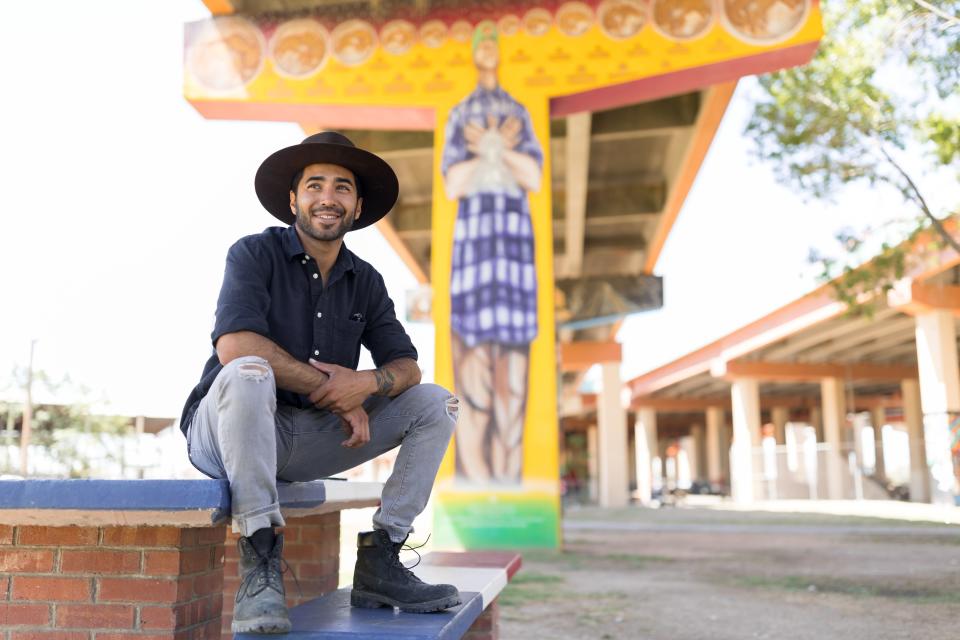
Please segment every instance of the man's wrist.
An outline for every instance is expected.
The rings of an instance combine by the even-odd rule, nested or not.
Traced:
[[[395,384],[395,374],[385,367],[377,369],[371,371],[375,381],[375,386],[372,395],[386,396],[390,396]]]

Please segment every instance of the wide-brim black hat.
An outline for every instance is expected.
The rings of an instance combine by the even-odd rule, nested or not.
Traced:
[[[328,131],[309,136],[300,143],[277,151],[264,160],[256,173],[255,187],[258,198],[267,211],[280,220],[288,224],[293,224],[296,218],[290,208],[289,192],[293,189],[292,181],[295,175],[309,165],[321,163],[343,166],[353,172],[358,184],[359,193],[363,200],[361,215],[353,224],[352,230],[363,228],[376,222],[389,212],[397,200],[399,189],[397,176],[387,162],[371,152],[358,148],[345,136],[336,132]]]

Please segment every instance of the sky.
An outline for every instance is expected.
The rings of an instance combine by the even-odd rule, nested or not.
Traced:
[[[0,399],[20,399],[10,372],[27,364],[31,340],[36,340],[35,367],[56,380],[65,376],[90,389],[85,398],[127,415],[176,416],[210,352],[209,336],[227,248],[239,237],[261,231],[274,220],[258,205],[252,178],[262,159],[277,149],[300,141],[304,134],[296,124],[205,120],[181,97],[182,24],[210,15],[200,1],[99,0],[94,3],[53,0],[41,3],[18,2],[0,21],[0,49],[6,62],[0,126],[0,293]],[[770,169],[750,159],[751,142],[743,136],[752,81],[744,80],[738,90],[655,269],[664,276],[665,308],[628,318],[617,338],[624,343],[624,378],[632,377],[692,350],[796,298],[817,285],[805,259],[811,246],[828,247],[836,229],[894,213],[902,204],[888,193],[854,190],[832,205],[803,201],[797,193],[776,184]],[[349,234],[347,246],[380,270],[400,311],[415,279],[374,228]],[[427,379],[432,379],[432,326],[409,325]],[[36,392],[38,400],[53,399],[41,385]]]

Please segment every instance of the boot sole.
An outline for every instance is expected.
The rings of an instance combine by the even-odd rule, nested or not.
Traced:
[[[380,594],[352,589],[351,594],[351,606],[362,608],[373,609],[381,607],[388,607],[397,608],[404,612],[415,613],[431,613],[447,609],[462,604],[459,595],[454,595],[430,601],[415,603],[403,603]]]
[[[288,618],[274,617],[261,617],[253,620],[245,621],[240,621],[234,620],[231,624],[231,632],[236,633],[282,634],[290,632],[291,624]]]

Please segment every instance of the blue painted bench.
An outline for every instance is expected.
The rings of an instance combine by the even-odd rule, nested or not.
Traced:
[[[453,583],[460,589],[463,600],[462,604],[446,611],[428,614],[403,613],[390,609],[359,609],[350,606],[350,588],[344,588],[291,609],[292,631],[284,637],[300,640],[381,640],[388,637],[409,640],[448,639],[495,640],[498,630],[496,598],[522,564],[520,555],[513,552],[481,551],[477,552],[434,552],[426,555],[414,571],[422,579],[428,582]],[[251,634],[237,634],[234,640],[262,640],[263,636]]]

